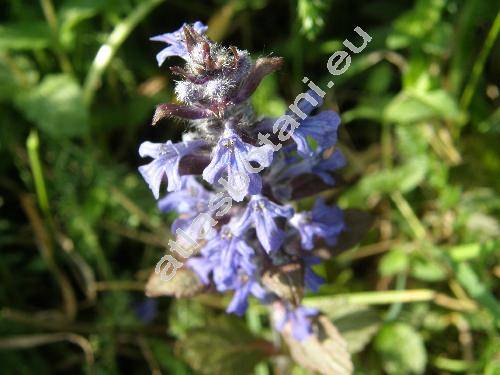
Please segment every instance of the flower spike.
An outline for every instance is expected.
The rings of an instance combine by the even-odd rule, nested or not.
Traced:
[[[170,56],[180,56],[185,63],[170,68],[177,80],[175,84],[176,103],[159,104],[156,108],[152,123],[171,118],[185,120],[189,128],[182,142],[142,143],[139,148],[139,156],[153,158],[148,164],[139,167],[139,171],[151,190],[162,212],[178,214],[171,227],[181,244],[188,243],[191,252],[174,242],[171,268],[185,266],[182,272],[189,281],[196,280],[196,291],[200,293],[208,290],[233,293],[226,312],[244,315],[251,297],[271,306],[275,329],[282,332],[284,338],[302,342],[317,334],[316,328],[322,317],[318,311],[301,305],[305,289],[317,291],[325,280],[314,272],[314,266],[320,262],[316,245],[333,247],[342,237],[345,227],[343,210],[319,197],[310,210],[295,211],[294,207],[302,207],[304,203],[293,205],[294,200],[318,193],[336,183],[333,173],[346,164],[345,158],[336,146],[340,117],[333,111],[314,112],[323,104],[322,96],[310,90],[285,114],[298,124],[287,141],[276,148],[274,144],[279,140],[278,134],[261,134],[274,132],[276,119],[269,118],[257,119],[249,99],[266,76],[278,70],[283,64],[282,57],[266,57],[253,60],[247,51],[219,45],[205,36],[206,26],[199,21],[192,24],[185,24],[178,30],[151,38],[169,44],[157,56],[159,66]],[[165,181],[168,193],[160,199],[160,190]]]

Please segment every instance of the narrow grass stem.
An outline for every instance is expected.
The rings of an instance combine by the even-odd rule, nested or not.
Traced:
[[[466,362],[468,361],[447,358],[443,356],[438,356],[432,360],[434,366],[441,370],[449,372],[462,373],[469,371],[473,366],[474,368],[474,363]]]
[[[122,280],[117,280],[113,281],[106,281],[96,282],[95,285],[96,290],[100,292],[107,291],[144,291],[145,285],[143,282],[136,281]]]
[[[387,313],[386,320],[388,321],[392,321],[396,319],[399,315],[401,311],[403,306],[402,302],[398,301],[391,305],[388,312]],[[396,290],[401,291],[405,289],[407,281],[407,276],[405,273],[401,273],[397,275],[396,282]]]
[[[39,206],[42,211],[47,218],[50,217],[50,209],[46,186],[43,174],[43,170],[39,154],[39,140],[38,133],[34,130],[32,130],[29,135],[26,142],[27,151],[34,182],[36,194]]]
[[[460,102],[460,106],[463,111],[467,110],[471,102],[481,75],[483,71],[486,60],[494,44],[500,30],[500,11],[496,16],[494,21],[487,36],[484,44],[473,66],[470,78],[463,92]]]
[[[398,190],[390,195],[392,199],[401,213],[408,223],[413,232],[416,239],[421,240],[426,237],[426,231],[424,227],[416,215],[408,202]]]
[[[333,296],[313,296],[304,298],[304,303],[309,306],[313,306],[321,308],[322,305],[330,305],[332,301],[336,303],[340,301],[349,304],[360,304],[373,305],[390,304],[400,302],[412,302],[429,301],[434,299],[436,294],[433,290],[427,289],[413,289],[415,290],[392,291],[370,292],[365,292],[341,294]]]
[[[382,125],[381,137],[382,161],[385,169],[389,169],[393,167],[392,158],[393,151],[392,148],[392,144],[391,125],[387,122],[383,122]]]
[[[66,73],[73,74],[73,68],[71,63],[68,57],[64,52],[59,40],[59,30],[56,12],[53,4],[51,0],[40,0],[41,7],[48,24],[51,30],[54,43],[54,47],[56,55],[62,70]]]
[[[99,87],[102,75],[109,65],[117,51],[136,26],[140,22],[157,6],[165,0],[148,0],[139,3],[137,7],[124,19],[118,23],[108,37],[106,41],[99,49],[91,65],[84,83],[83,94],[85,103],[90,106],[93,100],[96,91]]]

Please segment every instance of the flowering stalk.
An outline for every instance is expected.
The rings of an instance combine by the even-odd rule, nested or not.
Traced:
[[[321,96],[314,90],[302,95],[294,109],[278,119],[256,118],[249,99],[265,76],[279,69],[283,60],[277,56],[252,60],[248,52],[234,47],[227,48],[213,42],[204,35],[207,27],[200,22],[190,25],[183,25],[180,30],[151,38],[169,44],[156,56],[160,66],[167,57],[178,56],[185,61],[184,66],[170,68],[178,78],[175,89],[179,104],[161,104],[156,109],[152,125],[167,117],[186,120],[190,130],[183,137],[183,142],[156,144],[145,141],[139,148],[140,156],[153,158],[150,163],[139,168],[156,199],[160,198],[161,185],[166,182],[168,194],[157,203],[163,212],[176,211],[181,215],[173,224],[172,231],[182,230],[203,238],[195,253],[187,261],[187,267],[197,275],[201,283],[220,292],[233,291],[233,297],[226,311],[240,315],[245,313],[250,295],[271,306],[276,329],[287,329],[296,340],[303,341],[314,333],[314,323],[319,311],[300,305],[304,288],[316,291],[324,281],[311,268],[321,260],[313,252],[320,242],[333,246],[344,227],[343,212],[337,207],[328,205],[319,197],[311,211],[296,212],[290,203],[295,199],[313,195],[334,184],[332,172],[345,164],[343,156],[335,147],[340,119],[334,111],[325,111],[312,116],[313,110],[322,104]],[[210,227],[191,224],[201,213],[210,218]]]

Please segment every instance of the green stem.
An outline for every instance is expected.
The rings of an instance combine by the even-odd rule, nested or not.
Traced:
[[[385,169],[389,169],[392,168],[392,143],[391,128],[390,124],[384,121],[382,124],[381,135],[381,144],[382,158],[383,164]]]
[[[118,23],[108,37],[106,41],[99,49],[90,68],[84,83],[83,94],[85,103],[90,106],[93,100],[96,91],[100,83],[102,75],[110,63],[117,51],[136,26],[140,22],[158,5],[165,0],[147,0],[140,3],[125,19]]]
[[[471,76],[463,92],[460,103],[462,110],[466,111],[470,104],[474,94],[480,77],[483,71],[486,60],[492,48],[500,30],[500,11],[496,17],[493,23],[487,36],[486,40],[480,53],[473,66]]]
[[[402,309],[403,304],[400,300],[390,306],[390,308],[387,314],[386,319],[388,321],[392,321],[396,319],[400,313]],[[401,273],[397,275],[396,284],[396,290],[404,290],[406,286],[407,278],[406,274],[402,273]]]
[[[38,203],[42,211],[46,217],[50,217],[50,209],[46,186],[43,174],[43,170],[40,159],[39,154],[39,138],[37,132],[34,130],[32,130],[29,135],[26,143],[29,161],[33,176],[35,187]]]
[[[416,239],[421,240],[425,238],[426,234],[425,229],[416,215],[410,205],[400,192],[397,191],[393,193],[392,192],[391,197],[398,209],[404,217],[408,223],[414,234]]]
[[[48,24],[51,29],[54,42],[55,52],[61,66],[61,69],[66,73],[73,73],[73,69],[70,60],[64,52],[62,47],[59,41],[59,30],[57,18],[55,9],[53,4],[51,0],[40,0],[40,2],[43,12]]]
[[[58,28],[57,23],[57,18],[54,6],[51,0],[40,0],[41,6],[45,17],[49,26],[53,32],[56,32]]]
[[[439,369],[449,372],[463,373],[471,370],[472,367],[474,367],[474,364],[463,360],[452,359],[441,356],[437,357],[433,361],[433,365]]]
[[[410,302],[430,301],[434,299],[436,294],[433,290],[427,289],[415,289],[413,290],[393,291],[371,292],[362,292],[356,293],[340,294],[333,296],[313,296],[304,298],[303,302],[306,305],[320,308],[335,305],[336,306],[341,303],[351,304],[377,305]]]

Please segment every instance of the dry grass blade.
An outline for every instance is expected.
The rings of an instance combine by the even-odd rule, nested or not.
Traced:
[[[69,333],[63,332],[62,333],[25,335],[21,335],[0,339],[0,349],[27,349],[42,345],[45,345],[63,341],[67,341],[79,346],[84,353],[86,362],[91,366],[94,362],[94,354],[90,342],[83,336],[68,332]]]
[[[90,302],[94,302],[97,296],[96,283],[94,271],[91,267],[81,255],[75,251],[70,251],[66,253],[71,262],[71,264],[75,270],[76,278],[80,286],[84,292],[87,298]]]
[[[68,278],[55,261],[53,255],[53,242],[51,236],[47,231],[33,199],[29,194],[20,194],[19,197],[22,207],[32,226],[36,241],[42,256],[61,289],[65,313],[68,319],[72,320],[75,317],[77,308],[75,294]]]

